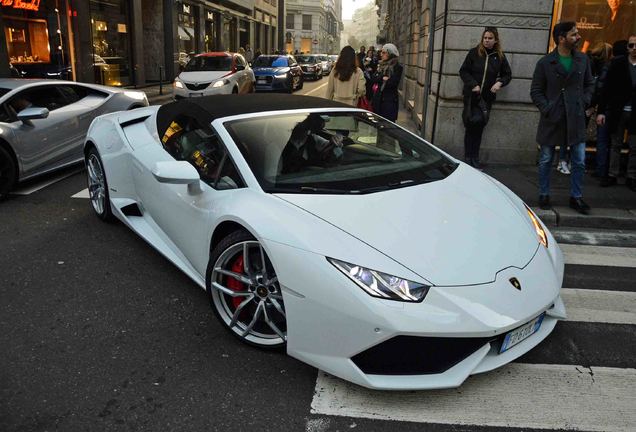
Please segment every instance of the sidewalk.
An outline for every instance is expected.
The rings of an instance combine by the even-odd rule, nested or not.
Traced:
[[[542,210],[538,208],[538,174],[537,167],[533,165],[512,166],[508,165],[490,165],[483,171],[498,180],[509,188],[526,202],[549,227],[562,226],[601,229],[623,229],[636,230],[636,193],[628,189],[625,185],[621,184],[607,188],[601,188],[598,184],[598,179],[591,177],[591,171],[586,172],[584,182],[584,199],[590,205],[592,209],[589,215],[582,215],[569,208],[569,186],[570,176],[561,174],[554,169],[551,180],[551,200],[554,207],[550,210]],[[163,96],[159,94],[159,84],[138,89],[147,93],[150,104],[162,104],[172,101],[172,83],[164,83],[163,88]],[[402,107],[399,113],[397,123],[414,133],[419,134],[416,125],[410,117],[410,113]]]

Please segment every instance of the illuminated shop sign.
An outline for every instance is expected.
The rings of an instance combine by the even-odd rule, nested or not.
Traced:
[[[16,9],[28,10],[35,11],[39,11],[40,0],[25,0],[27,1],[21,0],[1,0],[1,6],[6,7],[10,7]]]

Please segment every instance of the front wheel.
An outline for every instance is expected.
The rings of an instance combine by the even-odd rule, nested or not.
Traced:
[[[88,152],[85,160],[87,171],[87,176],[89,195],[91,204],[97,216],[104,221],[110,222],[114,220],[110,204],[107,180],[101,159],[95,147],[92,147]]]
[[[286,344],[287,336],[286,316],[282,293],[272,264],[260,243],[246,231],[240,230],[232,233],[219,242],[211,254],[206,275],[206,286],[212,309],[215,314],[230,332],[245,343],[262,348],[271,349],[280,348]]]
[[[17,167],[10,153],[4,148],[0,146],[0,200],[6,198],[15,185],[17,177]]]

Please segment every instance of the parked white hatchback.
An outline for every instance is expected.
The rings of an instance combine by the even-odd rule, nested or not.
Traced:
[[[215,94],[230,94],[234,93],[241,94],[255,92],[255,79],[253,71],[242,55],[228,52],[209,52],[192,57],[183,70],[176,78],[173,85],[175,99],[204,96]]]

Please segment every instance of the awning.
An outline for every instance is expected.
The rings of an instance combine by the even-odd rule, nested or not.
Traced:
[[[179,39],[184,40],[190,40],[193,38],[194,30],[191,28],[186,27],[178,26],[178,33]]]

